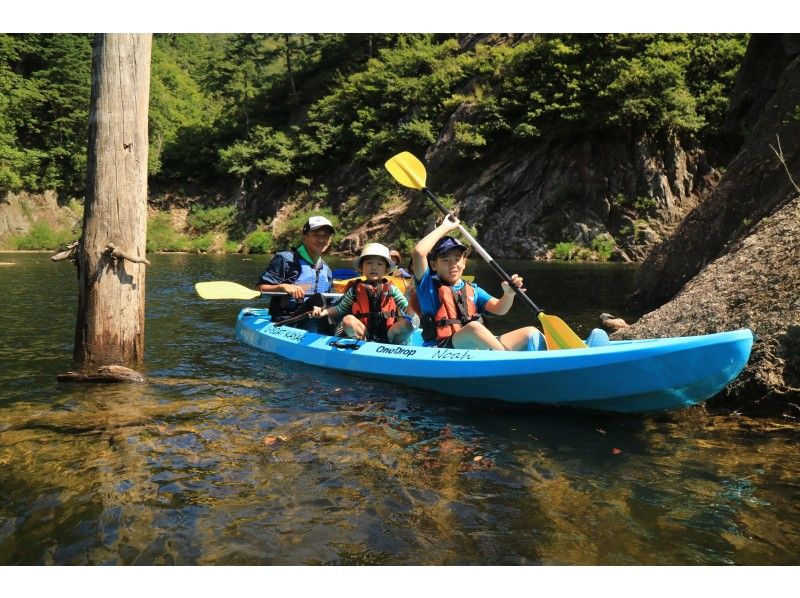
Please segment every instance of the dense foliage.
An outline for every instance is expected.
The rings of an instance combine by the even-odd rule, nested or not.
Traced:
[[[293,100],[284,90],[281,103],[263,102],[262,114],[248,113],[249,128],[241,138],[221,151],[221,164],[228,173],[249,181],[291,181],[328,172],[337,165],[358,163],[373,167],[397,149],[425,152],[455,115],[454,142],[461,156],[475,159],[512,138],[552,138],[627,128],[654,136],[680,132],[713,138],[720,129],[730,90],[747,43],[744,35],[639,35],[558,35],[530,37],[514,44],[479,44],[465,50],[456,38],[430,35],[403,35],[348,74],[338,73],[325,90],[301,101],[302,115],[294,124],[282,104]],[[321,57],[297,67],[296,77],[319,68]]]
[[[0,33],[0,190],[81,189],[85,175],[91,62],[91,37],[87,35],[61,35],[29,34],[12,36]]]
[[[378,206],[391,201],[391,192],[375,174],[386,157],[402,148],[423,154],[447,130],[452,147],[463,160],[479,159],[515,139],[552,139],[623,130],[658,138],[681,132],[711,142],[719,133],[734,77],[745,51],[748,36],[729,34],[591,34],[483,36],[480,44],[465,36],[424,34],[161,34],[154,37],[150,109],[150,174],[153,184],[178,190],[190,182],[213,187],[228,181],[247,189],[266,188],[291,194],[317,194],[345,171]],[[91,68],[91,36],[84,34],[0,34],[0,191],[57,189],[62,197],[81,194],[84,186]],[[272,238],[251,238],[253,250],[263,250]],[[359,211],[340,214],[356,223]],[[231,225],[242,237],[250,231]]]
[[[560,35],[531,36],[515,43],[480,44],[464,49],[455,36],[342,34],[310,35],[256,34],[224,35],[173,34],[154,37],[150,115],[150,175],[166,181],[207,180],[228,176],[253,182],[271,180],[290,182],[328,172],[336,165],[358,163],[377,165],[388,153],[400,148],[423,151],[434,142],[455,111],[461,111],[455,126],[455,142],[464,157],[475,157],[509,138],[566,136],[621,127],[660,133],[679,130],[713,137],[720,127],[730,88],[745,48],[746,36],[714,34]],[[1,34],[0,39],[0,190],[54,188],[74,193],[82,190],[90,87],[91,35]]]

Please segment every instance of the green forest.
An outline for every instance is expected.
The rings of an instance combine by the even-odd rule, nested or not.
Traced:
[[[468,106],[468,117],[456,122],[451,151],[464,165],[480,160],[510,143],[629,131],[655,139],[687,134],[710,146],[721,143],[721,128],[731,89],[747,45],[746,34],[590,34],[483,36],[480,43],[470,43],[470,36],[450,34],[156,34],[153,41],[149,125],[149,171],[151,192],[169,192],[173,198],[234,189],[276,198],[304,195],[318,203],[328,196],[333,181],[377,206],[398,202],[398,192],[381,167],[390,155],[405,149],[423,156],[458,109]],[[55,191],[63,202],[83,196],[91,78],[91,34],[0,34],[0,193]],[[230,200],[192,204],[189,238],[172,232],[164,215],[151,218],[148,249],[201,250],[214,231],[225,231],[228,251],[244,245],[251,252],[269,252],[275,242],[262,222],[246,221]],[[362,216],[341,203],[328,203],[328,213],[346,230],[361,223]],[[305,217],[299,213],[285,230],[289,236]]]

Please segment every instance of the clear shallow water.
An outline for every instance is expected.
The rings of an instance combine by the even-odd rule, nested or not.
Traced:
[[[199,300],[192,289],[198,280],[233,280],[249,285],[264,265],[263,257],[156,255],[147,276],[146,385],[58,385],[54,376],[70,367],[77,287],[72,266],[50,263],[46,254],[0,254],[0,282],[3,304],[0,313],[0,564],[798,564],[800,537],[799,427],[693,410],[662,416],[624,416],[468,402],[292,363],[245,347],[233,335],[236,312],[248,302]],[[618,266],[578,266],[503,262],[508,271],[519,270],[534,301],[585,335],[603,310],[629,317],[620,308],[634,270]],[[517,305],[508,317],[491,322],[497,333],[531,322],[531,317]],[[487,291],[498,292],[493,277],[473,261],[470,267]]]

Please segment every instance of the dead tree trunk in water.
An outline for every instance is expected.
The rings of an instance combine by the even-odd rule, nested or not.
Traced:
[[[293,74],[292,59],[292,48],[289,34],[284,34],[285,52],[287,74],[289,81],[291,93],[295,103],[299,103],[299,98],[297,93]]]
[[[144,351],[145,263],[147,213],[148,111],[152,34],[96,34],[93,45],[92,80],[87,182],[82,239],[78,249],[79,302],[73,359],[78,372],[58,377],[67,380],[112,381],[141,378],[134,370],[142,367]]]

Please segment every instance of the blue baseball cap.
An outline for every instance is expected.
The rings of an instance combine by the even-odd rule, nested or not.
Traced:
[[[428,260],[433,260],[453,249],[458,249],[463,253],[467,251],[468,248],[457,239],[451,236],[445,236],[438,240],[431,251],[428,255]]]

